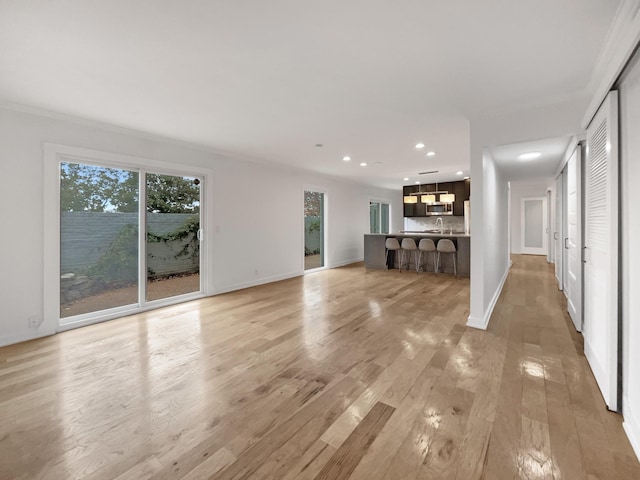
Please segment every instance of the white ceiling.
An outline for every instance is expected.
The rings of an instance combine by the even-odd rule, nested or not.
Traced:
[[[366,0],[306,2],[298,0],[244,1],[113,0],[101,2],[4,0],[0,2],[0,102],[30,106],[173,138],[239,156],[276,162],[376,185],[398,189],[406,176],[415,181],[417,172],[437,169],[442,173],[428,181],[453,179],[457,170],[469,172],[469,118],[492,112],[548,103],[555,98],[584,97],[585,110],[590,96],[589,82],[619,0],[451,0]],[[423,152],[413,148],[418,140],[427,144]],[[433,150],[438,154],[427,159],[425,150]],[[351,155],[352,162],[342,162],[343,155]]]
[[[490,149],[495,162],[507,180],[517,181],[548,179],[552,177],[556,171],[571,140],[571,137],[559,137],[547,139],[499,146]],[[520,154],[535,152],[540,153],[540,157],[533,160],[522,160],[518,158]]]

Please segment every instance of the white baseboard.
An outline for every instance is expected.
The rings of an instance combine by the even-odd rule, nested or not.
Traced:
[[[491,316],[499,298],[509,273],[512,262],[509,262],[509,264],[505,271],[488,307],[483,316],[484,317],[479,317],[470,315],[467,322],[467,326],[478,329],[485,330],[487,329]]]
[[[235,284],[215,289],[212,295],[216,295],[229,292],[253,287],[265,284],[284,280],[304,275],[304,271],[299,272],[294,272],[262,278],[252,281]],[[340,267],[355,263],[361,262],[365,259],[362,257],[358,258],[332,263],[327,269]]]
[[[302,272],[291,272],[285,274],[262,278],[254,280],[255,281],[244,282],[214,289],[213,295],[217,295],[220,294],[252,287],[265,284],[279,281],[300,276],[304,273]]]
[[[355,263],[362,262],[364,261],[364,257],[359,257],[359,258],[342,261],[333,263],[331,265],[329,268],[336,268],[348,265]]]
[[[52,335],[56,333],[55,331],[48,331],[30,330],[12,334],[0,336],[0,347],[2,347],[35,339],[44,337]]]
[[[640,424],[633,414],[630,408],[625,408],[626,405],[630,405],[632,404],[630,400],[627,396],[624,396],[623,405],[623,416],[624,418],[623,427],[627,435],[638,460],[640,460]]]

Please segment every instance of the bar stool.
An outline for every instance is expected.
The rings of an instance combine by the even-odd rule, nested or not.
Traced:
[[[388,270],[388,257],[389,251],[397,251],[401,249],[400,244],[397,238],[387,238],[385,242],[385,247],[386,251],[385,256],[385,266]],[[400,267],[401,269],[401,265],[400,263]]]
[[[426,273],[427,267],[428,255],[431,251],[433,255],[434,271],[436,271],[436,246],[432,239],[422,238],[419,243],[418,246],[419,253],[417,270],[419,270],[421,265],[422,255],[424,252],[426,255],[426,259],[424,265]]]
[[[412,238],[403,238],[401,245],[402,254],[402,258],[400,266],[400,271],[402,270],[402,266],[404,263],[405,256],[405,252],[409,252],[409,261],[411,258],[412,253],[414,254],[416,263],[416,273],[417,271],[418,260],[417,255],[417,248],[415,240]],[[408,261],[407,263],[407,271],[408,269]]]
[[[453,254],[454,273],[457,277],[457,252],[455,244],[449,239],[439,239],[437,246],[437,251],[436,274],[439,270],[440,258],[441,254]]]

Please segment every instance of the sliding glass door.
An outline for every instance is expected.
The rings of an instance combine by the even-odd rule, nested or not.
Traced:
[[[375,201],[370,201],[370,233],[382,233],[386,234],[389,233],[389,204],[387,203]]]
[[[151,302],[168,304],[174,297],[202,292],[200,279],[201,207],[202,179],[194,176],[169,175],[134,168],[128,169],[86,163],[60,162],[60,313],[61,325],[111,312],[141,308]]]
[[[200,291],[200,188],[201,182],[198,178],[147,173],[146,178],[146,271],[147,275],[146,290],[146,300],[150,301]]]
[[[62,162],[60,166],[60,319],[138,303],[138,278],[139,250],[138,246],[139,212],[139,175],[136,171],[85,164]]]
[[[324,192],[305,190],[304,193],[304,269],[309,270],[324,267],[325,263],[324,246],[325,218],[324,212],[325,208],[325,196]]]

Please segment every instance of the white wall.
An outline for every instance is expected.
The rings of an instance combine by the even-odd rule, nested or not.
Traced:
[[[482,182],[472,182],[471,219],[472,242],[471,263],[471,311],[467,325],[477,328],[486,329],[492,312],[499,296],[509,268],[508,227],[508,215],[509,193],[508,183],[499,170],[490,152],[485,149],[482,153],[482,164],[472,164],[472,178],[481,178]],[[477,189],[477,183],[481,183],[482,187]]]
[[[640,285],[640,203],[637,189],[640,184],[640,115],[640,55],[636,55],[628,74],[626,74],[620,89],[620,139],[621,173],[620,177],[621,199],[622,284],[623,354],[623,412],[625,428],[637,455],[640,459],[640,347]]]
[[[0,109],[0,190],[2,194],[0,217],[3,233],[0,237],[0,306],[0,345],[37,337],[55,331],[55,320],[47,318],[38,330],[28,328],[28,317],[43,315],[43,244],[52,240],[43,237],[43,143],[48,142],[146,158],[158,161],[211,168],[214,175],[214,193],[212,202],[214,230],[208,233],[214,246],[214,254],[211,262],[213,291],[218,293],[303,274],[302,206],[304,186],[317,186],[328,193],[328,223],[327,266],[334,267],[363,259],[363,234],[369,232],[369,197],[387,200],[391,203],[392,231],[401,230],[403,223],[400,192],[345,182],[334,178],[279,166],[232,159],[194,147],[121,129],[96,125],[68,119]],[[241,192],[259,192],[257,200],[255,194],[241,194]]]
[[[483,208],[484,212],[484,227],[483,232],[485,260],[484,265],[484,299],[485,312],[491,312],[497,301],[509,269],[508,226],[507,218],[508,214],[508,184],[496,165],[494,160],[489,152],[485,151],[483,156],[484,186]],[[485,318],[487,324],[490,318]]]
[[[532,182],[511,182],[511,212],[510,216],[511,220],[511,252],[515,254],[522,254],[521,235],[521,202],[522,198],[531,197],[546,197],[548,186],[552,184],[552,180],[544,181]]]

